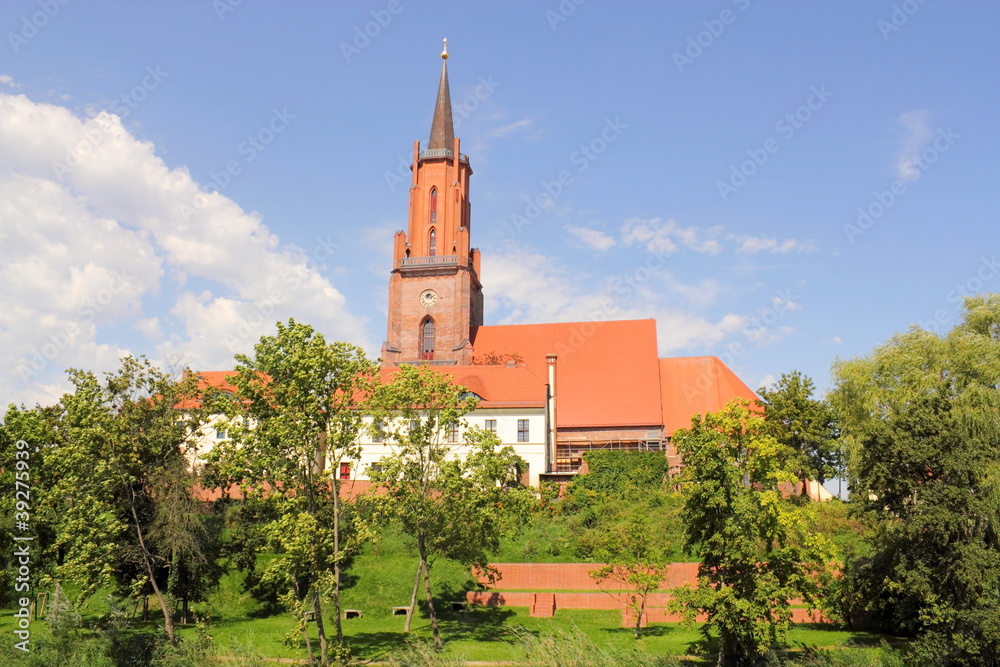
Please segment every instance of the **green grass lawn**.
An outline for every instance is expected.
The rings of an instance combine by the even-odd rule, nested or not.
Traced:
[[[446,602],[464,600],[464,593],[476,586],[466,569],[449,561],[439,561],[432,569],[434,592],[447,653],[473,660],[517,660],[523,657],[518,632],[546,634],[579,630],[601,646],[625,648],[639,647],[655,654],[686,655],[699,636],[698,628],[674,624],[652,624],[637,643],[630,629],[620,627],[621,615],[618,610],[557,610],[555,618],[532,618],[527,608],[479,608],[453,613]],[[358,659],[375,660],[404,645],[408,639],[431,640],[431,629],[425,612],[414,618],[411,635],[403,634],[405,616],[392,616],[392,607],[409,604],[417,558],[400,535],[387,530],[380,542],[367,548],[351,568],[354,584],[343,592],[343,608],[362,610],[362,618],[343,621],[344,631]],[[218,643],[252,644],[261,654],[270,657],[305,657],[305,650],[284,646],[284,637],[295,625],[287,613],[259,618],[261,604],[242,588],[243,576],[236,572],[228,574],[207,603],[192,605],[192,610],[211,619],[209,631]],[[790,643],[827,647],[854,644],[878,643],[880,636],[861,632],[850,632],[822,625],[797,626],[789,636]],[[328,607],[324,618],[328,636],[333,636],[333,620]],[[182,635],[192,636],[196,629],[190,627],[182,629]]]
[[[621,617],[619,610],[558,610],[553,618],[532,618],[527,608],[481,608],[452,612],[448,601],[464,599],[464,592],[477,586],[467,570],[454,562],[440,561],[431,568],[446,653],[469,660],[522,661],[525,633],[540,635],[581,632],[601,647],[642,650],[659,655],[686,655],[700,636],[697,628],[674,624],[651,624],[637,642],[630,629],[620,627]],[[344,630],[358,660],[379,660],[413,640],[431,640],[431,628],[424,609],[414,620],[411,635],[403,634],[405,616],[392,616],[392,607],[409,604],[417,558],[403,537],[393,530],[387,530],[377,544],[369,545],[356,560],[348,575],[349,586],[343,593],[342,608],[362,610],[362,618],[343,621]],[[305,658],[305,649],[285,645],[284,638],[296,626],[288,613],[268,614],[266,604],[244,589],[244,574],[230,570],[205,602],[190,605],[192,613],[203,619],[203,626],[219,646],[251,648],[266,658]],[[878,644],[884,637],[864,632],[852,632],[825,625],[805,625],[794,628],[787,639],[792,646],[828,647]],[[86,623],[92,624],[107,611],[106,592],[92,596],[80,611]],[[150,598],[150,622],[132,624],[136,631],[149,631],[162,626],[162,618],[154,599]],[[12,610],[0,613],[0,632],[9,637],[13,626]],[[326,604],[324,615],[328,638],[335,634],[330,604]],[[181,637],[194,638],[200,630],[193,623],[179,628]],[[48,634],[42,621],[32,623],[33,639],[43,638]],[[262,566],[273,556],[264,555],[259,561]],[[310,635],[316,637],[315,625],[310,626]],[[131,615],[134,602],[124,609]]]
[[[478,608],[463,612],[443,612],[440,621],[441,631],[446,644],[446,653],[469,660],[517,661],[524,658],[522,633],[547,635],[580,631],[601,646],[620,649],[638,648],[656,655],[685,655],[700,637],[698,628],[674,623],[654,623],[643,630],[643,637],[638,641],[633,638],[632,629],[620,627],[620,613],[615,610],[558,610],[553,618],[530,617],[528,608]],[[431,641],[430,621],[424,616],[415,619],[410,636],[403,634],[404,617],[391,615],[391,609],[367,609],[362,618],[344,621],[344,629],[356,657],[361,660],[379,660],[411,639]],[[288,616],[234,620],[214,624],[210,632],[218,643],[251,643],[264,655],[271,657],[304,657],[305,652],[283,646],[282,638],[292,624]],[[801,625],[789,632],[789,643],[794,646],[829,647],[856,645],[877,645],[884,637],[872,633],[848,631],[821,625]],[[181,634],[193,634],[193,628],[185,628]]]

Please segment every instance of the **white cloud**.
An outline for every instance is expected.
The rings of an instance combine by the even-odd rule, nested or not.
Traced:
[[[731,236],[741,244],[736,252],[748,254],[756,254],[762,252],[766,252],[774,254],[787,254],[793,252],[807,252],[816,250],[812,241],[802,241],[794,239],[787,239],[780,241],[776,238],[766,238],[746,236]]]
[[[150,317],[138,320],[134,326],[135,328],[143,333],[151,340],[158,340],[163,338],[163,333],[160,326],[160,321],[158,317]]]
[[[153,144],[135,139],[114,115],[104,112],[82,119],[60,106],[33,102],[24,96],[0,94],[0,215],[4,239],[0,257],[0,272],[5,286],[0,303],[0,402],[53,399],[65,385],[62,370],[72,365],[100,371],[114,366],[124,351],[148,352],[158,343],[161,354],[182,355],[185,362],[202,369],[231,367],[234,351],[248,351],[253,341],[272,329],[275,321],[293,317],[312,324],[329,337],[364,344],[364,323],[350,311],[342,295],[300,249],[283,245],[256,214],[248,214],[224,195],[206,193],[184,167],[170,169],[155,153]],[[113,326],[131,321],[132,341],[107,342]],[[182,291],[187,280],[198,279],[200,294]]]
[[[617,245],[617,241],[603,231],[584,227],[570,226],[566,227],[567,231],[581,243],[592,250],[601,251],[606,251]]]
[[[758,391],[762,388],[770,388],[771,386],[776,384],[776,377],[772,374],[767,374],[757,383]]]
[[[743,335],[750,341],[756,343],[758,347],[779,341],[793,334],[796,330],[790,326],[783,325],[773,328],[760,324],[759,318],[751,318],[752,324],[748,325],[743,328]]]
[[[802,305],[799,303],[791,299],[785,299],[779,296],[774,296],[772,299],[772,304],[776,313],[781,313],[786,310],[789,311],[794,311],[802,309]]]
[[[14,80],[10,75],[2,74],[4,75],[0,75],[0,84],[8,86],[10,88],[16,88],[21,87]]]
[[[715,322],[697,314],[683,311],[663,303],[663,297],[677,292],[677,285],[668,277],[664,282],[674,285],[663,291],[661,283],[651,280],[639,285],[628,297],[610,281],[591,291],[582,289],[583,277],[565,268],[553,257],[520,249],[491,253],[483,257],[483,273],[491,278],[486,304],[487,320],[503,324],[656,318],[660,353],[666,354],[704,350],[739,332],[746,322],[746,317],[729,313]]]
[[[925,110],[912,110],[902,113],[898,120],[905,131],[896,160],[895,173],[898,178],[908,182],[916,180],[920,175],[919,163],[921,158],[921,153],[934,136],[934,130],[929,126],[930,114]]]
[[[533,126],[533,121],[529,118],[523,118],[523,119],[495,128],[489,132],[488,136],[496,138],[501,138],[518,131],[531,129]]]
[[[626,247],[642,243],[650,253],[663,254],[676,252],[681,246],[690,250],[711,255],[721,252],[723,248],[718,238],[720,228],[716,227],[701,232],[695,227],[680,227],[672,218],[665,221],[659,218],[646,219],[638,218],[630,218],[624,222],[622,230],[622,244]]]

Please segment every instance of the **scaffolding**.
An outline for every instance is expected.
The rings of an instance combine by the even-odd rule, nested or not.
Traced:
[[[665,443],[659,439],[603,439],[598,441],[590,440],[570,440],[558,442],[556,448],[556,466],[553,472],[560,473],[579,473],[583,464],[583,455],[588,451],[603,450],[643,452],[656,451],[665,451]]]

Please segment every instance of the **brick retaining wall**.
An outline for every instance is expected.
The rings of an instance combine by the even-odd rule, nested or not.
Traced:
[[[479,581],[493,590],[466,592],[466,600],[472,605],[526,607],[533,610],[536,593],[531,591],[554,591],[555,609],[619,609],[622,613],[622,627],[634,627],[633,611],[627,606],[623,588],[613,584],[600,586],[588,575],[592,571],[601,568],[603,564],[593,563],[539,564],[523,563],[492,563],[501,576],[491,587],[482,576]],[[656,592],[649,595],[642,625],[652,622],[680,622],[683,618],[667,611],[666,607],[673,597],[668,593]],[[672,563],[660,589],[697,584],[698,563]],[[830,621],[819,613],[806,609],[792,609],[792,623],[825,623]],[[698,617],[699,622],[706,620],[703,615]]]

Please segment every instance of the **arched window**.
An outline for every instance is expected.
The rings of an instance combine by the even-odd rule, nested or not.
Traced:
[[[432,228],[429,233],[429,256],[436,256],[436,230]]]
[[[427,318],[421,323],[420,334],[420,341],[421,359],[425,360],[429,360],[433,359],[434,347],[434,323],[432,319]]]
[[[429,219],[431,225],[435,225],[437,221],[437,207],[438,193],[436,188],[432,188],[430,195],[430,205],[429,212],[430,214]]]

